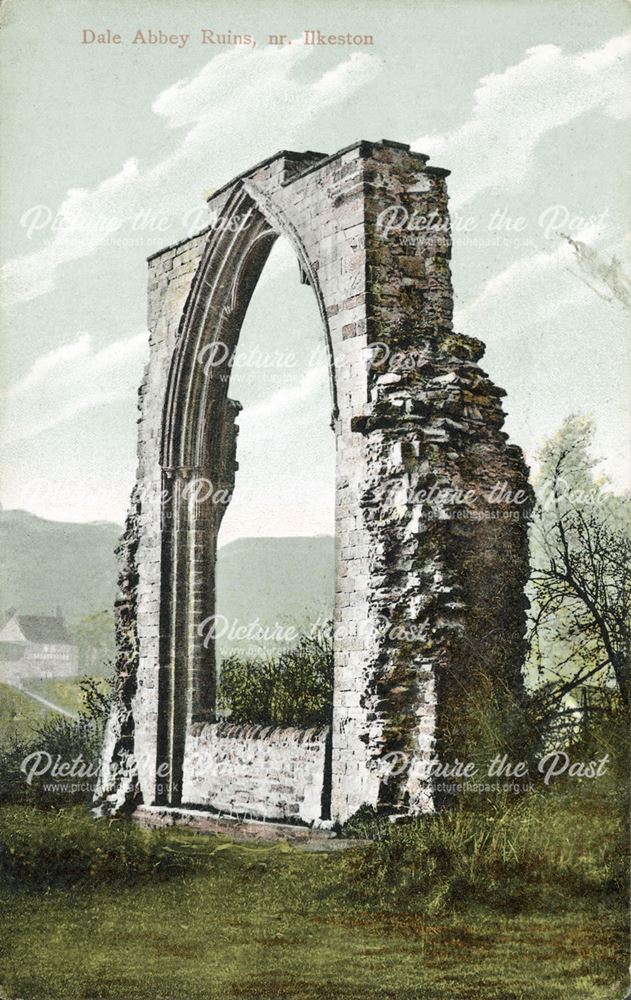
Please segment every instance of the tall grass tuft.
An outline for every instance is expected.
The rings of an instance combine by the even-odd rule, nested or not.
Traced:
[[[353,890],[357,901],[374,905],[377,897],[383,904],[432,913],[473,903],[515,911],[542,904],[551,909],[569,896],[623,900],[628,886],[629,853],[624,812],[586,788],[541,789],[510,802],[500,797],[487,812],[459,808],[406,822],[386,825],[380,820],[373,828],[374,841],[344,857],[336,875]],[[370,831],[364,822],[363,833]]]

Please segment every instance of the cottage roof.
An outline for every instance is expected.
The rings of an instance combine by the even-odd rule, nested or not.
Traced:
[[[15,619],[25,639],[30,642],[39,643],[62,644],[71,642],[63,619],[55,616],[28,615],[16,614]]]

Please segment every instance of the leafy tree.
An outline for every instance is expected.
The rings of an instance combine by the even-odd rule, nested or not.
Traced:
[[[90,677],[83,677],[80,683],[83,704],[76,720],[52,713],[41,722],[25,737],[16,736],[0,748],[0,802],[23,803],[41,806],[61,806],[82,801],[89,802],[92,797],[91,785],[99,765],[105,724],[109,713],[111,696],[109,685]],[[64,778],[57,779],[48,772],[37,777],[30,784],[26,780],[23,767],[25,759],[34,754],[42,754],[51,760],[68,764],[80,757],[89,764],[93,774],[86,779]],[[82,787],[76,793],[65,787],[74,782]]]
[[[544,682],[537,693],[539,715],[542,721],[561,711],[564,697],[589,682],[618,697],[627,708],[630,696],[629,667],[631,643],[631,497],[612,493],[607,478],[597,472],[597,461],[593,453],[594,421],[577,415],[566,418],[558,433],[547,442],[540,454],[540,471],[535,484],[537,498],[531,541],[533,572],[531,582],[531,658]]]

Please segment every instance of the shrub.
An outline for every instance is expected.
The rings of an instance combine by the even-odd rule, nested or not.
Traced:
[[[177,844],[163,832],[148,832],[127,820],[94,820],[84,806],[58,810],[6,805],[0,808],[0,865],[9,884],[26,883],[36,886],[55,885],[70,885],[83,882],[110,882],[183,873],[197,867],[197,854],[185,844]]]
[[[340,833],[344,838],[353,839],[378,840],[385,836],[392,827],[392,823],[388,816],[371,806],[363,805],[342,825]]]
[[[222,662],[218,692],[218,710],[236,723],[308,727],[329,724],[332,701],[333,681],[333,651],[331,641],[323,631],[313,636],[302,636],[294,648],[275,656],[255,658],[228,657]]]
[[[32,735],[25,738],[15,737],[12,742],[0,746],[0,802],[32,804],[43,806],[62,806],[71,802],[89,801],[92,797],[90,789],[73,793],[63,786],[72,783],[73,779],[56,779],[49,773],[36,777],[28,784],[22,768],[23,762],[32,754],[40,752],[50,755],[51,761],[71,762],[80,757],[95,770],[99,763],[104,726],[109,709],[110,695],[92,678],[85,677],[80,683],[83,701],[83,706],[76,720],[55,714],[49,716],[33,729]],[[74,781],[87,787],[96,780],[92,777]]]

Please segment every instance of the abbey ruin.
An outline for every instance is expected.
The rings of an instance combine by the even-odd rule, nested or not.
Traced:
[[[527,527],[531,498],[523,456],[503,431],[502,392],[479,367],[483,343],[454,331],[446,180],[448,173],[402,143],[357,141],[333,155],[282,151],[244,172],[211,196],[212,227],[149,258],[149,359],[140,393],[137,482],[121,547],[121,596],[118,603],[118,699],[107,728],[99,799],[102,810],[132,809],[139,802],[168,809],[188,807],[298,823],[344,822],[364,804],[394,815],[432,811],[441,804],[425,766],[433,754],[464,757],[470,737],[470,710],[491,697],[520,697],[525,621],[524,587],[528,573]],[[336,441],[336,521],[335,676],[331,724],[318,730],[248,727],[217,720],[215,710],[215,650],[199,636],[198,624],[213,611],[217,535],[226,505],[215,498],[232,494],[237,466],[238,402],[229,396],[229,363],[209,367],[199,363],[214,343],[235,350],[246,309],[274,242],[280,234],[294,247],[302,278],[316,297],[330,363],[331,419]],[[395,209],[407,218],[443,220],[439,227],[384,224]],[[210,496],[189,487],[201,477],[214,485]],[[387,346],[388,362],[375,361],[375,345]],[[133,768],[120,766],[133,755]]]

